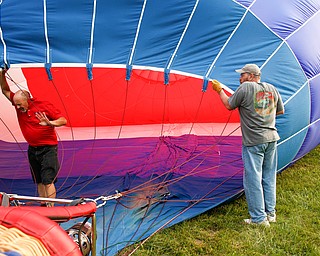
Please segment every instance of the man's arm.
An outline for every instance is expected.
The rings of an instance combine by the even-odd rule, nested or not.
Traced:
[[[10,94],[11,92],[9,87],[5,76],[6,70],[1,68],[0,71],[0,83],[2,92],[6,97],[6,98],[10,100]]]
[[[51,125],[55,127],[59,127],[67,124],[67,121],[65,117],[61,117],[55,120],[51,121],[50,120]]]
[[[55,120],[49,120],[44,112],[39,112],[35,113],[35,114],[37,118],[38,118],[40,122],[39,124],[44,126],[48,126],[59,127],[67,124],[67,122],[66,118],[62,116]]]
[[[224,105],[228,110],[232,110],[232,109],[228,101],[229,97],[229,95],[228,97],[222,88],[221,83],[216,80],[212,80],[211,83],[212,81],[212,86],[213,90],[215,90],[218,94],[219,95],[221,100]]]
[[[229,96],[227,96],[224,90],[221,90],[220,93],[218,93],[222,102],[224,105],[228,110],[232,110],[231,106],[230,105],[228,100],[229,98]]]

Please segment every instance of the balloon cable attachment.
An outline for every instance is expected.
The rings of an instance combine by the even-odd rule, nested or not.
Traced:
[[[97,206],[95,207],[99,208],[103,206],[108,202],[106,201],[117,199],[123,196],[122,195],[119,191],[116,191],[116,194],[108,196],[101,196],[93,200],[96,204]],[[99,204],[96,202],[101,201],[103,202]]]

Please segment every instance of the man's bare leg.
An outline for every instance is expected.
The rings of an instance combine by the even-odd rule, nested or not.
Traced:
[[[52,182],[52,184],[45,185],[41,183],[39,183],[38,186],[38,193],[40,197],[52,198],[56,198],[56,191],[55,186]],[[52,203],[46,203],[48,204],[46,205],[51,207],[55,205]]]

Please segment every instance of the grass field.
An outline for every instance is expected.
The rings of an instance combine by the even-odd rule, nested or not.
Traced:
[[[136,251],[133,255],[150,255],[154,256],[161,255],[238,255],[320,255],[320,145],[293,165],[278,175],[277,186],[277,223],[272,223],[270,228],[258,226],[249,226],[242,223],[243,219],[248,217],[246,201],[244,196],[237,200],[211,210],[192,219],[163,230],[152,237]],[[127,255],[131,249],[121,251],[120,255]]]

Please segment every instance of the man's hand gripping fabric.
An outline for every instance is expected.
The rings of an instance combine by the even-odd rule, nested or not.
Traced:
[[[219,81],[215,80],[213,80],[211,81],[213,90],[214,90],[218,93],[220,93],[222,89],[222,87]]]

